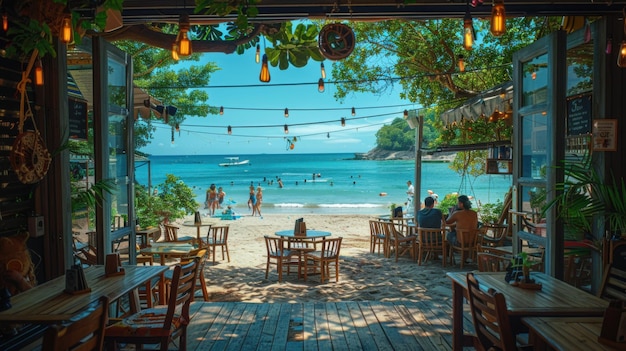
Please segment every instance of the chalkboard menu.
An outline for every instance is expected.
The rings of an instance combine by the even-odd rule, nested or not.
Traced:
[[[572,136],[591,133],[592,107],[592,98],[591,94],[584,94],[586,95],[577,96],[567,100],[567,132],[568,136]]]
[[[88,126],[87,119],[88,119],[87,114],[88,105],[86,101],[78,99],[69,98],[68,108],[69,112],[69,124],[70,138],[75,139],[83,140],[87,140],[88,136],[87,130]]]

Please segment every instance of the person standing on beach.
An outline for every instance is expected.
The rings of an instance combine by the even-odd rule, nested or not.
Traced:
[[[251,210],[252,208],[252,215],[254,216],[256,212],[256,198],[254,186],[251,185],[249,188],[249,195],[248,206]]]
[[[458,197],[458,202],[453,211],[451,211],[446,221],[446,224],[454,226],[447,235],[447,241],[453,245],[459,245],[457,238],[457,230],[472,230],[478,228],[478,219],[477,212],[471,209],[472,203],[466,195],[462,195]]]
[[[217,193],[216,186],[215,184],[211,184],[209,189],[207,191],[207,196],[206,194],[209,213],[212,217],[213,216],[215,212],[215,210],[217,206]]]
[[[225,198],[226,193],[224,192],[222,187],[218,187],[217,195],[218,201],[218,208],[222,209],[222,205]]]
[[[260,217],[261,215],[261,207],[263,199],[262,189],[260,186],[257,188],[256,199],[256,206],[255,204],[256,214],[257,212]],[[253,210],[253,214],[254,216],[254,212]]]
[[[411,204],[412,204],[414,196],[414,186],[413,186],[411,181],[409,180],[407,183],[408,188],[406,193],[407,195],[406,209],[407,213],[410,213]]]
[[[438,201],[438,194],[434,193],[434,191],[432,190],[427,190],[429,197],[432,197],[434,201],[434,204],[437,205]]]

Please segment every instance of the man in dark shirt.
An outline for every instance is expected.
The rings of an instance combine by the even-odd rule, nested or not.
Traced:
[[[442,224],[443,215],[440,209],[434,208],[434,200],[430,195],[424,199],[424,203],[425,207],[418,212],[417,222],[419,227],[426,228],[441,228]]]

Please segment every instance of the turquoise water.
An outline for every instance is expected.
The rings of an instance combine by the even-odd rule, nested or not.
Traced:
[[[199,204],[204,202],[206,189],[213,183],[224,188],[227,201],[234,202],[235,210],[241,214],[249,214],[247,202],[250,183],[263,188],[263,213],[316,213],[371,214],[386,213],[391,203],[401,204],[406,201],[406,182],[414,178],[415,161],[389,161],[351,160],[355,155],[350,153],[328,154],[291,154],[200,156],[150,156],[152,185],[156,186],[164,181],[166,174],[174,174],[194,190]],[[503,198],[511,183],[511,177],[507,175],[485,175],[475,179],[463,178],[449,168],[449,163],[422,163],[422,177],[421,198],[425,196],[430,188],[442,198],[447,193],[457,192],[473,196],[482,203],[492,202]],[[218,167],[219,163],[226,162],[225,157],[237,156],[242,160],[250,160],[250,164],[234,167]],[[148,185],[148,165],[137,167],[136,176],[138,183]],[[282,180],[284,187],[279,189],[277,178]],[[386,192],[386,196],[379,195]]]

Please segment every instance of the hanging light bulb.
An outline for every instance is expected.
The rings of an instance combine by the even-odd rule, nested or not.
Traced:
[[[458,58],[458,65],[460,73],[465,71],[465,66],[464,57],[463,55],[459,55]]]
[[[219,114],[222,115],[224,114],[224,108],[222,105],[219,110]]]
[[[408,110],[405,109],[403,112],[403,118],[406,119],[408,118]]]
[[[353,106],[351,110],[351,115],[354,116],[356,115],[355,109]]]
[[[228,135],[232,135],[232,127],[230,125],[227,127],[227,131]]]
[[[537,76],[536,70],[535,72],[534,70],[531,74],[532,81],[533,80],[535,80]]]
[[[620,46],[619,53],[618,51],[617,63],[618,67],[625,68],[626,68],[626,40],[623,40]]]
[[[188,14],[181,14],[179,22],[179,32],[178,51],[178,55],[182,57],[188,56],[192,54],[192,46],[191,42],[188,37],[188,32],[190,27],[189,18]]]
[[[506,31],[506,16],[504,4],[502,0],[495,0],[492,8],[492,12],[490,32],[492,33],[492,35],[497,37],[503,35]]]
[[[328,131],[327,134],[327,138],[330,138],[330,135]]]
[[[324,64],[323,61],[320,65],[321,73],[321,77],[322,79],[326,79],[326,73]]]
[[[463,46],[465,50],[472,50],[473,43],[475,39],[475,34],[473,26],[473,21],[468,7],[464,18],[463,31]]]
[[[73,31],[72,24],[72,20],[71,15],[65,15],[62,22],[61,32],[60,39],[63,43],[70,43],[72,40]]]
[[[289,117],[289,112],[288,108],[285,108],[284,113],[284,117],[287,118]]]
[[[298,140],[296,136],[294,136],[292,140],[293,143],[297,142]]]
[[[38,86],[42,86],[44,83],[43,69],[42,64],[40,59],[37,59],[36,63],[35,64],[35,71],[34,69],[35,77],[35,84]]]
[[[172,58],[173,60],[178,61],[180,58],[178,54],[178,46],[177,42],[174,42],[172,45],[172,52],[171,50]]]
[[[258,63],[260,62],[260,45],[258,44],[256,45],[255,62]]]
[[[318,81],[318,92],[323,93],[325,90],[324,82],[323,78],[320,78]]]
[[[284,133],[287,134],[289,133],[288,127],[285,123],[284,128]]]
[[[345,127],[346,121],[345,117],[342,117],[341,120],[341,126],[344,127]]]
[[[180,133],[180,127],[179,123],[176,123],[175,126],[175,130]]]
[[[2,28],[4,32],[7,32],[8,30],[8,16],[6,12],[3,12],[2,15]]]
[[[266,54],[263,54],[262,59],[262,66],[260,74],[260,81],[266,83],[270,82],[270,74],[268,66],[268,59]]]

